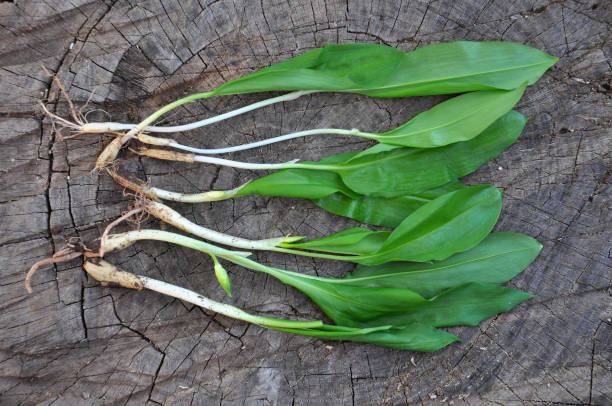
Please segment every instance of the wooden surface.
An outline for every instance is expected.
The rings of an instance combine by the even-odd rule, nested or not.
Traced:
[[[611,39],[612,3],[606,0],[562,1],[453,0],[425,1],[185,1],[0,1],[0,405],[153,404],[192,405],[301,405],[448,404],[465,405],[612,404],[611,215]],[[42,270],[34,277],[34,294],[27,295],[22,281],[30,264],[53,253],[70,237],[93,238],[126,208],[128,200],[106,174],[91,173],[95,158],[109,138],[92,135],[65,141],[55,134],[36,103],[47,96],[49,109],[67,116],[67,105],[41,66],[58,73],[75,104],[104,109],[116,121],[137,122],[157,107],[189,93],[213,89],[218,84],[331,42],[381,42],[407,51],[431,43],[455,40],[507,40],[529,44],[561,58],[556,66],[526,92],[517,109],[531,118],[518,142],[466,180],[468,184],[490,182],[504,189],[504,208],[497,230],[522,232],[537,238],[545,247],[536,262],[509,284],[537,295],[511,312],[483,322],[479,327],[449,329],[464,340],[432,355],[392,350],[364,344],[328,342],[268,330],[220,317],[156,294],[101,287],[83,272],[79,261]],[[178,138],[200,146],[221,146],[266,138],[295,130],[328,126],[377,131],[390,129],[443,99],[439,97],[386,100],[351,95],[319,94],[267,108]],[[140,243],[108,260],[129,270],[170,281],[261,314],[301,318],[322,317],[313,304],[300,293],[264,275],[228,265],[235,298],[227,300],[214,279],[210,261],[198,253],[160,243]],[[232,234],[253,238],[292,234],[316,237],[357,224],[326,213],[305,200],[245,197],[221,203],[173,206],[196,222]],[[124,167],[154,185],[187,192],[232,188],[261,174],[202,165],[167,164],[123,154]],[[365,148],[368,143],[349,138],[319,136],[234,154],[234,158],[256,162],[319,158],[325,155]],[[226,111],[266,97],[261,94],[217,98],[188,105],[167,117],[169,124]],[[341,276],[349,265],[280,255],[256,254],[259,261],[306,273]],[[100,111],[89,114],[90,121],[106,120]]]

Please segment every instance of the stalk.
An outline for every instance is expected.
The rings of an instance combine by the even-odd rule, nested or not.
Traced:
[[[303,329],[316,328],[323,326],[322,320],[311,321],[298,321],[256,316],[248,313],[237,307],[215,301],[193,291],[155,279],[140,275],[136,275],[120,270],[113,265],[103,260],[85,261],[84,266],[85,270],[97,280],[107,285],[113,283],[123,287],[140,290],[147,289],[193,304],[213,312],[232,318],[271,328]]]
[[[348,130],[344,129],[325,128],[321,129],[315,129],[296,132],[275,137],[259,141],[244,144],[230,147],[210,149],[204,149],[196,148],[180,144],[174,141],[167,144],[167,146],[177,149],[186,151],[197,154],[219,154],[228,153],[246,150],[298,138],[313,135],[326,134],[349,135],[358,136],[371,139],[376,139],[381,137],[379,135],[370,133],[362,132],[357,129]]]
[[[187,154],[167,150],[152,148],[140,148],[138,149],[132,149],[133,152],[140,155],[162,160],[175,161],[191,163],[197,162],[250,170],[270,170],[293,169],[333,170],[338,170],[338,165],[328,165],[316,164],[298,163],[299,159],[296,159],[282,163],[262,164],[245,162],[207,156],[203,155]]]
[[[320,280],[327,280],[327,278],[320,278],[284,270],[267,266],[246,258],[249,253],[245,253],[229,250],[189,237],[174,233],[159,230],[141,229],[118,234],[109,235],[105,241],[105,254],[122,250],[138,241],[145,240],[154,240],[166,242],[197,250],[212,256],[225,259],[235,264],[243,266],[249,269],[266,273],[277,278],[282,275],[295,275],[296,277]],[[315,256],[321,258],[340,260],[350,260],[350,258],[355,256],[342,256],[303,252],[309,256]],[[292,250],[278,248],[279,252],[295,253]]]
[[[210,97],[214,93],[211,91],[191,95],[175,101],[161,108],[133,127],[124,135],[117,137],[109,143],[99,156],[96,163],[95,169],[101,170],[107,167],[118,155],[121,148],[131,139],[137,137],[141,142],[154,145],[164,146],[168,146],[175,141],[169,139],[152,137],[143,133],[152,123],[166,113],[180,106],[193,101]],[[309,91],[297,91],[249,105],[239,109],[214,117],[200,121],[200,126],[209,124],[223,120],[259,108],[275,103],[283,101],[287,101],[296,99],[303,95],[317,92],[314,90]],[[105,132],[116,132],[116,127],[128,126],[128,124],[114,123],[102,123],[102,125],[97,125],[100,123],[88,123],[81,126],[80,133],[92,132],[96,133]]]
[[[111,177],[121,186],[154,201],[165,200],[188,203],[194,203],[218,201],[229,199],[237,195],[240,190],[245,184],[234,189],[218,191],[209,191],[200,193],[190,194],[181,193],[169,191],[151,186],[139,179],[129,174],[114,168],[106,168]]]
[[[304,95],[315,93],[317,91],[296,91],[248,105],[238,109],[212,117],[195,122],[182,125],[172,126],[152,126],[148,125],[157,119],[162,115],[179,106],[189,102],[210,97],[212,92],[205,92],[192,95],[186,97],[178,100],[158,110],[154,113],[138,124],[132,124],[112,122],[96,123],[85,123],[80,128],[80,132],[91,133],[99,133],[114,132],[137,129],[149,133],[164,133],[183,132],[199,128],[231,118],[275,103],[294,100]]]
[[[165,222],[175,227],[184,231],[217,243],[243,249],[252,250],[273,250],[279,244],[298,241],[304,237],[281,237],[259,240],[251,240],[233,236],[212,230],[194,223],[190,221],[171,208],[159,202],[147,201],[142,204],[144,210]]]
[[[178,193],[154,187],[149,188],[159,198],[165,200],[187,203],[194,203],[218,201],[226,200],[234,197],[243,186],[234,189],[218,191],[210,191],[192,194]]]

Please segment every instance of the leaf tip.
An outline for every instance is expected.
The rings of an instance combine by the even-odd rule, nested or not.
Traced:
[[[278,245],[281,246],[284,244],[289,244],[297,242],[304,239],[306,237],[304,236],[289,236],[289,235],[285,237],[284,238],[281,244]]]

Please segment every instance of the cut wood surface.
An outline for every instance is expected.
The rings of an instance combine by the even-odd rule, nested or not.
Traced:
[[[448,404],[459,405],[612,404],[611,199],[612,155],[611,40],[612,3],[606,0],[562,1],[537,0],[327,1],[30,1],[0,1],[0,405],[148,404],[189,405],[307,405]],[[504,189],[503,210],[496,230],[523,232],[538,239],[545,246],[537,260],[508,284],[537,296],[511,311],[473,327],[448,329],[464,340],[433,354],[394,350],[366,344],[330,342],[268,330],[215,315],[157,294],[102,287],[83,272],[80,260],[40,270],[33,279],[33,295],[24,289],[25,272],[34,262],[57,252],[70,237],[94,238],[127,208],[131,198],[105,174],[92,171],[96,157],[110,137],[88,135],[64,141],[36,104],[42,99],[58,115],[69,116],[68,105],[42,66],[57,74],[77,108],[87,104],[88,120],[138,122],[160,106],[188,94],[212,89],[222,83],[329,43],[364,42],[383,43],[407,51],[432,43],[455,40],[505,40],[529,44],[561,59],[540,81],[527,89],[517,108],[531,119],[518,142],[466,179],[466,184],[491,183]],[[181,143],[218,148],[310,128],[333,127],[385,132],[445,98],[376,99],[350,94],[312,94],[176,137]],[[228,299],[216,282],[210,260],[202,254],[162,243],[139,243],[108,259],[122,268],[184,286],[258,314],[307,319],[324,317],[303,294],[265,275],[227,264],[234,298]],[[325,212],[306,200],[242,196],[229,201],[172,207],[204,226],[251,239],[291,234],[318,237],[358,224]],[[212,166],[163,162],[121,152],[122,166],[153,185],[184,193],[236,187],[261,173]],[[234,160],[281,162],[296,158],[314,160],[329,154],[363,149],[372,143],[351,137],[317,136],[232,154]],[[168,125],[219,113],[271,96],[257,94],[219,97],[185,105],[164,119]],[[350,264],[257,252],[256,261],[310,274],[340,276],[351,269]]]

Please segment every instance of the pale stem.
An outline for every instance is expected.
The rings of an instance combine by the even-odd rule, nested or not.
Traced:
[[[281,237],[259,240],[251,240],[233,236],[212,230],[194,223],[189,220],[171,208],[161,203],[150,201],[144,202],[144,209],[149,213],[163,221],[175,227],[184,231],[217,243],[242,249],[253,250],[269,250],[286,241],[287,237]]]
[[[106,253],[114,252],[122,250],[139,240],[154,240],[163,241],[191,248],[224,258],[229,257],[246,257],[252,254],[250,252],[234,251],[227,250],[219,247],[178,234],[159,230],[143,229],[145,230],[135,230],[123,233],[110,235],[106,238],[105,249]]]
[[[158,280],[143,276],[137,275],[142,282],[144,288],[188,302],[213,312],[229,317],[268,327],[293,328],[317,328],[323,325],[322,321],[296,321],[279,319],[257,316],[250,314],[237,307],[215,301],[205,297],[193,291],[183,288]]]
[[[168,143],[168,146],[174,148],[198,154],[219,154],[228,153],[251,149],[288,140],[312,135],[325,134],[351,135],[374,139],[379,135],[362,132],[356,129],[349,130],[341,129],[323,128],[325,129],[317,129],[301,131],[283,135],[263,140],[235,146],[222,148],[210,149],[204,149],[196,148],[180,144],[174,141]]]
[[[206,163],[242,169],[257,170],[274,170],[300,167],[304,167],[299,164],[296,166],[297,159],[292,160],[284,163],[262,164],[244,162],[212,157],[201,155],[197,155],[192,157],[194,162]]]
[[[173,102],[163,107],[152,114],[140,123],[129,130],[125,135],[115,138],[103,151],[98,158],[96,164],[96,169],[101,170],[105,168],[111,162],[115,160],[121,148],[131,139],[145,134],[140,134],[144,129],[164,114],[182,105],[196,100],[210,97],[213,92],[205,92],[188,96]],[[313,93],[316,91],[297,91],[277,97],[275,102],[286,100],[291,100],[299,97],[304,94]],[[159,139],[144,135],[141,139],[157,145],[166,145],[173,140]],[[96,129],[92,124],[86,124],[90,127],[86,130],[80,130],[83,132],[100,132],[117,131],[110,128],[104,127]],[[241,110],[240,114],[266,105],[266,100],[253,105],[247,106]]]
[[[191,203],[219,201],[229,199],[237,195],[241,188],[245,186],[247,183],[234,189],[228,190],[210,191],[192,194],[188,194],[169,191],[150,186],[146,183],[128,174],[119,171],[113,168],[107,168],[108,172],[115,181],[121,186],[155,201],[160,199],[180,202]]]
[[[214,301],[196,292],[171,284],[144,276],[128,273],[103,260],[98,260],[94,262],[86,261],[83,268],[93,277],[106,285],[113,283],[123,287],[140,290],[144,288],[196,305],[215,313],[267,327],[276,328],[296,328],[300,329],[317,328],[323,325],[322,321],[296,321],[257,316],[248,313],[234,306]]]
[[[218,232],[201,226],[190,221],[179,213],[167,206],[158,202],[148,201],[144,205],[146,211],[161,220],[175,227],[201,238],[221,244],[243,249],[264,250],[296,255],[303,256],[337,260],[350,260],[355,257],[349,255],[343,256],[278,247],[278,244],[298,241],[304,238],[300,236],[290,236],[259,240],[248,240]]]
[[[148,289],[194,304],[211,311],[217,313],[230,317],[244,320],[244,318],[247,313],[236,307],[211,300],[193,291],[161,281],[150,278],[145,276],[137,275],[142,282],[144,288]]]
[[[214,255],[250,269],[263,272],[275,277],[290,276],[295,275],[296,277],[320,280],[328,278],[320,278],[271,267],[261,264],[246,257],[245,253],[229,250],[189,237],[169,232],[158,230],[135,230],[124,233],[118,234],[108,236],[106,244],[106,252],[119,251],[139,240],[154,240],[168,242],[197,250],[210,255]],[[357,256],[341,256],[329,255],[307,252],[309,256],[340,260],[351,260],[351,258]],[[288,250],[279,248],[274,250],[279,252],[296,253],[292,250]]]
[[[228,119],[272,104],[287,101],[294,100],[304,95],[315,93],[317,91],[296,91],[248,105],[232,111],[191,123],[177,126],[149,126],[149,124],[167,112],[183,104],[210,96],[210,91],[189,96],[172,103],[155,112],[139,124],[132,124],[111,122],[99,123],[86,123],[81,127],[81,131],[95,133],[113,131],[117,131],[130,130],[140,128],[138,132],[143,131],[151,133],[167,133],[187,131],[195,129]]]

